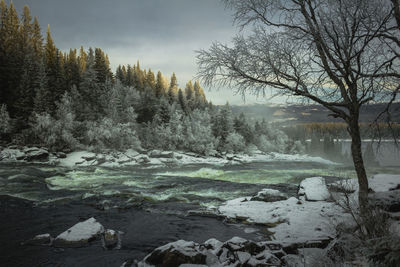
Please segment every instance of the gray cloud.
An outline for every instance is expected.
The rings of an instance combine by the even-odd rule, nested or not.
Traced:
[[[61,49],[78,48],[81,44],[86,48],[90,46],[102,48],[109,56],[113,69],[120,64],[134,64],[138,59],[144,68],[150,68],[155,71],[160,70],[168,76],[174,71],[177,75],[179,84],[182,88],[187,81],[195,76],[197,69],[194,50],[208,48],[212,42],[216,40],[228,43],[235,34],[236,30],[232,23],[230,11],[225,9],[222,3],[217,0],[121,0],[116,1],[104,0],[13,0],[15,5],[20,12],[24,5],[28,5],[33,16],[38,16],[44,32],[50,23],[52,34],[57,46]],[[243,103],[241,96],[236,96],[229,90],[223,89],[221,90],[206,90],[207,97],[217,104],[223,104],[227,101],[237,104]],[[246,103],[261,102],[264,100],[248,96]]]

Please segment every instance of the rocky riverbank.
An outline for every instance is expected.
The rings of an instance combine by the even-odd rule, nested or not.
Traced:
[[[209,164],[221,166],[232,164],[239,164],[256,162],[289,161],[294,162],[298,161],[305,162],[313,162],[325,164],[336,164],[322,158],[296,154],[295,155],[270,152],[272,153],[266,153],[256,150],[249,154],[238,154],[216,153],[213,155],[205,156],[189,152],[150,150],[151,151],[129,149],[121,152],[112,151],[108,151],[97,153],[86,151],[62,152],[49,152],[46,148],[36,147],[28,147],[11,146],[0,148],[0,162],[25,162],[46,164],[71,168],[76,167],[92,166],[111,167],[136,166],[176,166],[196,164]]]
[[[353,205],[357,206],[357,184],[353,181],[339,181],[327,185],[323,177],[312,177],[302,181],[299,187],[298,197],[289,198],[277,190],[265,189],[261,191],[255,196],[236,199],[227,202],[223,205],[210,211],[219,217],[223,217],[230,221],[239,221],[246,224],[263,225],[269,229],[271,241],[257,242],[236,237],[224,242],[212,238],[201,244],[190,241],[179,240],[160,247],[149,254],[140,262],[126,262],[121,266],[139,266],[143,267],[160,266],[212,266],[216,267],[229,266],[320,266],[321,261],[333,263],[341,249],[337,239],[338,235],[337,228],[339,224],[351,225],[355,223],[350,214],[339,204],[344,194],[352,200]],[[370,195],[371,201],[381,208],[390,218],[390,236],[400,238],[400,219],[398,215],[400,211],[400,175],[381,175],[374,176],[370,180],[371,193]],[[356,262],[348,261],[350,265]],[[343,257],[343,261],[349,260]]]

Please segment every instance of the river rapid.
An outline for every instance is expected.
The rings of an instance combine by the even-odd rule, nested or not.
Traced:
[[[66,168],[36,164],[18,163],[0,163],[0,236],[2,241],[0,247],[0,266],[119,266],[127,259],[141,259],[155,248],[169,242],[179,239],[191,240],[201,242],[213,237],[223,241],[235,236],[256,240],[268,239],[268,231],[259,226],[227,223],[221,219],[195,215],[198,211],[217,206],[225,201],[240,197],[254,195],[264,188],[277,189],[291,196],[296,196],[299,182],[306,177],[323,176],[328,182],[341,178],[354,178],[355,174],[351,166],[304,162],[277,161],[273,162],[221,166],[207,165],[191,165],[176,167],[136,167],[107,168],[94,167]],[[100,242],[94,242],[91,246],[73,249],[63,249],[48,247],[21,246],[22,242],[38,234],[49,233],[56,236],[78,222],[93,216],[107,228],[124,231],[121,250],[103,250]],[[378,168],[368,168],[369,175],[382,172],[400,174],[400,167],[392,167]]]

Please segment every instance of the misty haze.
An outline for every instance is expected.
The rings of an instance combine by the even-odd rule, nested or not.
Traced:
[[[294,267],[307,266],[400,266],[400,48],[400,0],[357,0],[353,1],[293,0],[172,0],[122,1],[0,0],[0,266],[119,266],[123,267],[278,266]]]

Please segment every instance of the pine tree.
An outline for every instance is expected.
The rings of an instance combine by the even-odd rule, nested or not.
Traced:
[[[127,66],[125,84],[123,85],[128,86],[134,86],[134,72],[135,72],[134,68],[133,68],[128,64]]]
[[[154,73],[149,69],[146,75],[145,83],[147,88],[149,88],[153,91],[155,92],[155,88],[156,84]]]
[[[161,72],[159,71],[158,70],[156,81],[155,90],[155,94],[157,98],[159,98],[163,95],[166,95],[167,86],[164,78]]]
[[[19,95],[17,88],[19,87],[20,80],[22,73],[22,68],[24,61],[24,41],[21,32],[21,26],[17,12],[12,2],[11,2],[8,9],[5,3],[1,4],[2,14],[2,21],[0,35],[1,33],[0,42],[0,57],[1,61],[0,68],[0,74],[1,94],[0,92],[1,101],[6,104],[11,117],[14,117],[17,110],[15,106],[16,101]]]
[[[75,49],[70,49],[69,53],[66,57],[64,66],[64,70],[66,82],[66,88],[69,92],[73,86],[77,87],[78,88],[81,81],[81,76],[79,63],[77,55],[77,50]]]
[[[187,100],[187,105],[191,110],[195,109],[194,89],[192,82],[193,81],[189,81],[186,85],[185,90],[186,102]]]
[[[49,113],[50,111],[50,107],[49,103],[53,100],[48,89],[47,78],[44,61],[43,58],[39,66],[39,70],[37,78],[38,84],[38,85],[35,89],[34,107],[34,111],[38,114],[45,113]]]
[[[139,61],[137,61],[137,63],[134,69],[133,76],[133,82],[132,86],[134,86],[139,92],[143,92],[145,88],[145,79],[144,74],[140,67]]]
[[[100,48],[96,48],[95,51],[95,56],[94,65],[93,67],[96,73],[96,82],[99,84],[103,84],[105,83],[107,79],[112,79],[112,74],[110,69],[108,60],[105,54]]]
[[[181,89],[179,89],[178,92],[178,101],[182,110],[185,113],[183,114],[187,114],[188,112],[187,103],[186,105],[186,100]]]
[[[80,50],[78,60],[80,75],[81,77],[86,70],[87,56],[87,54],[82,46],[81,45]]]
[[[125,84],[126,74],[122,69],[121,65],[119,65],[116,70],[116,75],[115,73],[116,80],[121,82],[121,84]]]
[[[197,80],[194,85],[194,104],[195,102],[194,106],[197,108],[203,108],[205,104],[206,101],[204,92],[200,85],[200,82]]]
[[[37,57],[39,60],[39,62],[43,54],[43,38],[41,32],[41,28],[38,21],[37,17],[34,17],[34,19],[32,29],[32,37],[31,39],[33,48]]]
[[[104,108],[103,104],[104,94],[101,87],[97,82],[97,74],[94,68],[95,62],[95,58],[94,53],[91,47],[87,55],[86,70],[83,75],[82,80],[79,87],[79,91],[83,101],[82,108],[84,110],[77,115],[80,115],[79,119],[84,120],[95,121],[103,115],[104,115]]]
[[[233,132],[234,130],[233,119],[231,109],[229,104],[227,101],[226,105],[219,110],[218,114],[214,120],[213,125],[213,132],[214,136],[218,138],[218,137],[221,138],[221,144],[219,145],[223,146],[225,141],[229,134]]]
[[[167,95],[169,103],[171,104],[175,102],[177,98],[178,90],[177,83],[177,79],[175,73],[173,73],[171,77],[170,85],[168,91]]]

